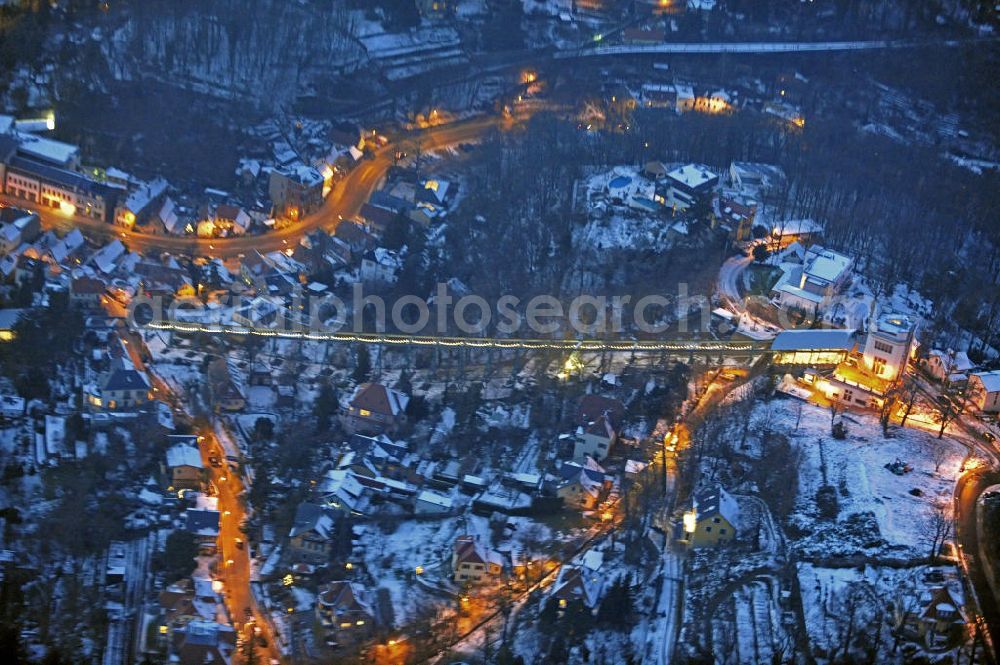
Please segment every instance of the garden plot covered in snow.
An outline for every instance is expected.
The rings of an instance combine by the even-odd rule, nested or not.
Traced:
[[[909,429],[895,429],[885,438],[875,415],[851,413],[842,416],[847,428],[847,439],[837,440],[831,435],[831,415],[829,410],[810,404],[802,404],[800,420],[796,401],[779,399],[757,408],[769,410],[773,430],[786,432],[802,453],[797,499],[788,530],[792,546],[803,556],[828,557],[857,555],[909,558],[928,556],[930,547],[929,536],[940,505],[949,517],[953,485],[967,451],[964,446],[947,438],[939,439],[927,432]],[[835,497],[835,505],[821,510],[816,495],[824,485],[831,497]],[[910,469],[899,475],[885,466],[898,460]]]

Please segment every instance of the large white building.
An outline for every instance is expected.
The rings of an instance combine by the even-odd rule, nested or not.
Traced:
[[[841,292],[848,282],[854,263],[853,259],[846,255],[815,245],[806,251],[801,266],[793,266],[781,265],[785,272],[772,289],[774,304],[786,309],[797,308],[809,313],[817,312],[827,306],[831,298]]]

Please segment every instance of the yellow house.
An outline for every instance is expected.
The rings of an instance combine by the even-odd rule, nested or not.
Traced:
[[[679,539],[693,547],[701,547],[717,545],[733,540],[739,526],[739,507],[735,500],[720,485],[716,484],[697,491],[693,499],[691,509],[683,514],[683,531]]]

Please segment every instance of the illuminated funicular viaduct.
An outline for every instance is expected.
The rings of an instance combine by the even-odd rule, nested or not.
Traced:
[[[771,351],[771,340],[682,340],[673,338],[634,340],[593,338],[589,339],[503,338],[417,335],[382,333],[288,331],[223,324],[179,323],[151,322],[143,328],[185,334],[202,334],[241,337],[249,335],[265,338],[340,343],[357,343],[401,347],[405,346],[510,350],[548,350],[572,352],[654,352],[681,355],[756,357]]]

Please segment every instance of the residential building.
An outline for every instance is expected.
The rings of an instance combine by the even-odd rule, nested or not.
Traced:
[[[784,172],[778,167],[770,164],[734,161],[730,164],[729,179],[732,186],[741,191],[755,196],[782,185],[786,179]]]
[[[971,402],[981,413],[1000,413],[1000,369],[989,372],[978,372],[970,375],[967,393]]]
[[[0,309],[0,343],[12,341],[16,335],[16,326],[24,314],[24,309],[9,308],[7,309]]]
[[[150,182],[139,184],[114,210],[115,223],[128,229],[132,228],[137,224],[143,224],[157,211],[165,195],[168,185],[167,181],[162,178],[158,178]]]
[[[183,489],[192,490],[200,490],[205,477],[205,469],[195,437],[179,436],[173,436],[169,439],[177,442],[166,451],[166,474],[168,485],[178,491]]]
[[[702,206],[707,207],[711,205],[712,196],[719,182],[719,176],[713,172],[706,166],[692,163],[674,169],[668,172],[663,180],[657,184],[657,196],[661,197],[666,206],[677,212],[685,211],[693,207]]]
[[[344,425],[348,432],[374,435],[395,432],[406,420],[405,412],[409,401],[409,396],[378,383],[366,383],[358,386],[344,414]]]
[[[180,665],[230,665],[233,661],[233,656],[236,649],[236,633],[232,627],[212,621],[194,620],[174,630],[172,636],[170,662]]]
[[[341,646],[348,646],[369,640],[377,627],[377,619],[367,592],[359,583],[344,580],[330,582],[320,587],[316,599],[315,611],[317,618],[325,632],[327,639],[331,639]]]
[[[93,180],[81,174],[38,161],[15,155],[7,162],[2,190],[10,196],[46,207],[58,209],[68,215],[79,214],[108,222],[118,197],[118,190]]]
[[[925,590],[921,595],[916,608],[906,614],[903,618],[902,630],[910,637],[930,650],[941,650],[953,647],[962,641],[966,619],[961,598],[947,586],[941,585]]]
[[[80,307],[95,308],[100,307],[102,299],[107,294],[107,284],[101,279],[84,275],[83,276],[71,279],[69,295],[71,303]]]
[[[127,356],[123,355],[111,359],[109,369],[100,375],[96,383],[89,386],[87,390],[86,401],[90,408],[111,411],[131,409],[147,402],[151,397],[151,386],[144,372],[136,370]]]
[[[720,484],[713,484],[696,492],[692,499],[691,508],[683,514],[682,528],[679,539],[692,547],[712,546],[731,541],[735,538],[739,524],[740,513],[738,504],[724,489]]]
[[[478,582],[498,578],[502,571],[503,561],[500,554],[482,545],[473,535],[463,535],[456,538],[453,548],[451,565],[453,573],[453,579],[457,582]]]
[[[39,235],[41,228],[39,215],[34,212],[13,207],[2,207],[0,211],[0,255],[7,254],[13,251],[23,243],[33,242]]]
[[[564,610],[574,604],[579,604],[591,611],[596,611],[603,597],[605,590],[605,581],[602,575],[584,565],[578,565],[566,564],[561,567],[558,575],[549,592],[549,597],[557,600],[560,611]]]
[[[617,434],[625,414],[625,408],[620,400],[592,394],[582,396],[577,407],[575,418],[578,427],[573,438],[574,447],[573,459],[582,462],[589,457],[602,462],[607,456],[617,440]]]
[[[722,225],[729,228],[732,239],[737,242],[746,242],[752,240],[752,229],[757,210],[757,202],[749,198],[731,193],[720,196],[718,204],[717,218]]]
[[[269,183],[269,192],[272,202],[275,216],[296,221],[318,210],[322,206],[324,180],[323,175],[316,169],[299,164],[275,169],[271,171]]]
[[[806,250],[801,266],[790,264],[783,264],[784,273],[772,289],[773,296],[772,300],[777,306],[787,309],[795,308],[811,314],[817,313],[828,305],[831,298],[842,292],[849,282],[854,263],[853,259],[846,255],[815,245]]]
[[[574,446],[573,459],[579,461],[590,457],[598,461],[604,461],[617,438],[617,433],[608,415],[601,414],[594,420],[579,426],[573,438]]]
[[[332,549],[332,538],[334,534],[335,520],[335,514],[332,510],[316,504],[303,502],[298,505],[292,527],[289,533],[289,548],[294,558],[319,563],[325,563],[329,560]]]
[[[414,505],[414,512],[417,514],[445,514],[449,512],[453,509],[453,503],[450,497],[426,490],[422,490],[417,494]]]
[[[402,261],[397,253],[381,247],[377,248],[363,256],[360,267],[360,277],[363,282],[377,284],[395,284],[398,280],[398,273],[402,266]]]
[[[582,465],[574,462],[563,463],[559,468],[559,473],[561,480],[556,487],[555,493],[567,507],[583,510],[591,510],[596,507],[605,489],[605,471],[590,458],[586,463]]]
[[[924,367],[931,376],[942,383],[949,384],[962,383],[968,381],[968,374],[976,368],[964,351],[945,350],[945,351],[935,349],[930,351],[928,356],[924,363]]]
[[[242,410],[246,406],[245,387],[245,378],[242,373],[225,359],[217,359],[210,364],[207,374],[208,385],[213,406],[218,411],[224,411],[233,412]]]
[[[218,497],[209,497],[197,492],[195,497],[196,505],[184,511],[185,529],[193,535],[201,553],[212,557],[217,551],[217,544],[220,531],[221,515],[218,509]]]

